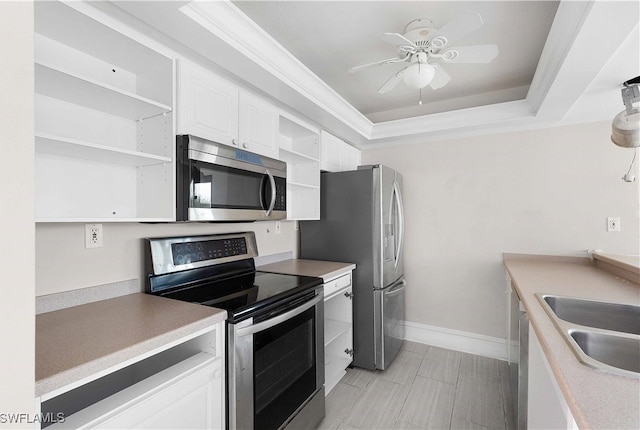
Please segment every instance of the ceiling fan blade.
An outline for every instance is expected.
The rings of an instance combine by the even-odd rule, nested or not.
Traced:
[[[465,12],[455,17],[454,19],[443,26],[438,30],[436,36],[445,37],[448,45],[453,41],[461,39],[467,35],[483,26],[483,21],[480,14],[466,10]]]
[[[353,68],[349,69],[348,73],[355,73],[363,69],[376,66],[395,63],[400,62],[406,61],[406,58],[392,58],[384,60],[383,60],[371,63],[353,67]]]
[[[478,64],[480,63],[484,64],[489,63],[495,59],[499,53],[498,46],[494,44],[488,44],[484,45],[474,45],[455,47],[449,48],[442,52],[442,61],[446,63],[474,63]]]
[[[407,45],[415,47],[414,43],[409,40],[402,35],[398,33],[383,33],[382,37],[384,41],[392,45],[397,46],[402,46]]]
[[[441,66],[437,64],[432,64],[436,69],[436,71],[433,79],[430,83],[431,88],[435,90],[440,88],[446,85],[451,79],[449,75]]]
[[[378,91],[378,93],[382,94],[387,92],[393,89],[402,79],[402,75],[404,71],[406,68],[395,74],[388,80],[385,83]]]

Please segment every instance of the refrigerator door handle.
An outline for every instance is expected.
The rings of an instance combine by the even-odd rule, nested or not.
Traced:
[[[397,181],[394,181],[394,196],[395,198],[399,216],[399,235],[397,250],[395,258],[395,267],[397,270],[400,260],[400,255],[401,255],[404,238],[404,211],[401,193],[400,188]]]

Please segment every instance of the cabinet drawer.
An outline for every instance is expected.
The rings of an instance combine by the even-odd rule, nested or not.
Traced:
[[[351,271],[345,275],[325,283],[324,286],[324,292],[325,300],[329,298],[339,291],[351,285]]]
[[[50,426],[51,429],[79,429],[172,428],[219,428],[223,422],[224,398],[223,393],[224,377],[223,360],[206,353],[200,353],[158,373],[72,415],[65,417],[65,421]]]

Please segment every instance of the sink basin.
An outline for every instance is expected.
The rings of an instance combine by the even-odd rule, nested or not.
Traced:
[[[640,373],[640,338],[625,337],[591,331],[573,330],[569,333],[573,339],[585,355],[591,358],[614,368],[626,370],[631,372]]]
[[[577,298],[548,295],[544,295],[543,298],[558,318],[575,324],[609,330],[640,335],[640,306],[603,302]]]
[[[597,370],[629,377],[640,378],[640,306],[597,301],[586,299],[537,293],[536,295],[545,310],[570,347],[577,359],[582,363]]]

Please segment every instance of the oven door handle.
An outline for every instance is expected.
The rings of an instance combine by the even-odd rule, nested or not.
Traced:
[[[239,329],[237,329],[236,334],[241,337],[251,335],[270,328],[296,316],[304,312],[324,299],[322,294],[318,294],[315,298],[296,308],[283,314],[279,315],[268,320]]]

